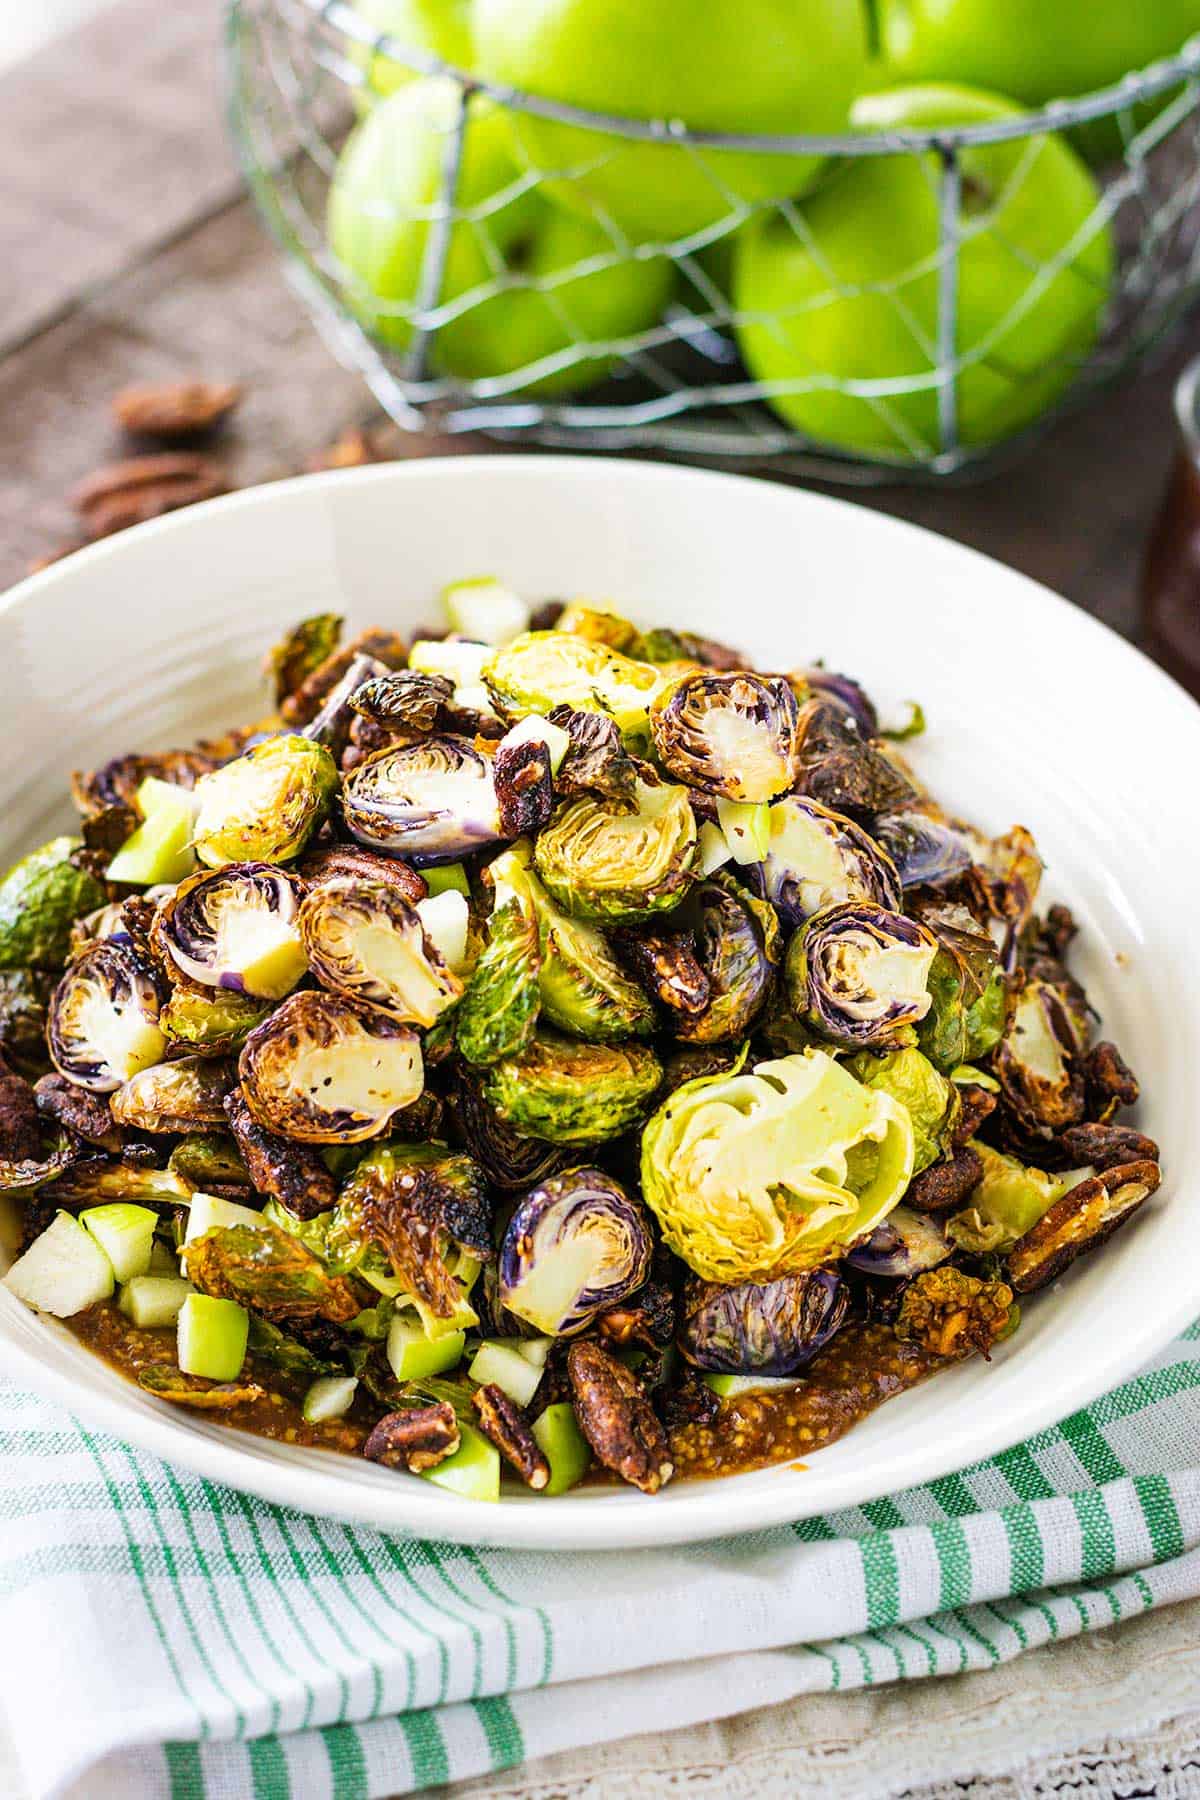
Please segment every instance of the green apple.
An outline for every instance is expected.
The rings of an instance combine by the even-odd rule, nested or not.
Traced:
[[[843,449],[921,459],[940,446],[936,357],[939,273],[939,163],[932,154],[862,156],[801,205],[802,232],[776,213],[755,220],[739,241],[735,282],[739,342],[748,368],[759,381],[782,384],[770,402],[785,420],[818,442]],[[957,264],[957,416],[961,442],[974,446],[1007,436],[1033,420],[1067,387],[1097,337],[1112,279],[1113,243],[1095,180],[1075,152],[1053,135],[966,149],[962,155],[962,202]],[[1014,117],[1011,103],[978,91],[933,84],[866,97],[853,108],[853,123],[862,130],[915,129]],[[838,392],[838,383],[880,384],[868,392]]]
[[[1003,93],[1032,106],[1113,86],[1127,74],[1175,53],[1190,36],[1200,31],[1200,0],[1005,0],[1002,5],[995,0],[876,0],[883,73],[888,82],[903,83],[943,80],[976,84]],[[1080,139],[1090,155],[1100,156],[1120,150],[1120,132],[1114,120],[1101,120],[1081,129]],[[1149,108],[1137,110],[1139,124],[1150,114]]]
[[[455,68],[471,69],[473,58],[470,18],[471,0],[355,0],[355,10],[373,33],[390,35],[399,45],[432,55]],[[357,97],[361,104],[370,104],[371,98],[382,98],[421,76],[419,71],[346,38],[350,59],[364,71],[364,86]]]
[[[620,254],[602,227],[561,211],[524,182],[514,157],[508,115],[478,98],[471,103],[456,203],[461,216],[451,228],[430,364],[441,372],[465,380],[497,380],[499,391],[544,396],[568,394],[602,379],[614,365],[613,353],[575,359],[575,344],[615,345],[653,326],[666,304],[674,271],[666,258],[649,254]],[[329,196],[328,233],[349,306],[378,340],[398,352],[410,345],[430,222],[439,208],[444,154],[460,103],[457,86],[450,78],[428,78],[405,86],[369,111],[343,150]],[[525,381],[503,379],[528,368]]]
[[[851,101],[864,83],[867,47],[863,0],[476,0],[474,15],[476,70],[485,78],[590,111],[642,120],[680,121],[694,130],[745,134],[832,133],[844,130]],[[514,110],[514,133],[529,166],[560,178],[546,183],[565,205],[589,215],[607,214],[630,238],[647,243],[682,239],[739,212],[740,202],[799,192],[814,172],[814,159],[725,151],[696,152],[686,146],[648,143],[567,125]]]

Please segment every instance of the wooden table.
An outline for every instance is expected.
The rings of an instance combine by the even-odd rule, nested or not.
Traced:
[[[219,107],[220,0],[123,1],[0,81],[0,414],[6,425],[0,456],[0,589],[23,574],[29,562],[71,537],[73,521],[64,497],[74,482],[120,449],[108,415],[109,396],[124,383],[187,372],[237,377],[249,393],[222,454],[237,486],[292,473],[347,424],[369,420],[372,406],[359,378],[334,364],[284,280],[275,254],[241,194]],[[856,494],[862,502],[940,530],[1037,577],[1125,632],[1133,631],[1138,558],[1171,452],[1170,390],[1189,344],[1181,342],[1084,415],[1060,425],[1034,456],[997,480],[968,489],[930,491],[897,487]],[[416,456],[485,447],[480,440],[400,439],[399,453]]]

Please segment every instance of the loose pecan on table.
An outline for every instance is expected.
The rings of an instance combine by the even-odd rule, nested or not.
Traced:
[[[105,465],[77,485],[70,498],[91,539],[99,539],[123,529],[225,492],[228,484],[220,466],[206,455],[179,451],[126,459]]]
[[[117,393],[112,404],[117,422],[132,435],[154,438],[164,442],[176,442],[202,436],[226,419],[240,401],[243,390],[237,383],[208,381],[194,378],[128,386]]]

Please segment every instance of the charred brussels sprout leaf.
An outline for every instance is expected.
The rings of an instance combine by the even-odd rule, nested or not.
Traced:
[[[269,1224],[215,1227],[183,1247],[182,1258],[187,1276],[200,1291],[215,1297],[230,1299],[274,1323],[322,1319],[344,1325],[361,1310],[360,1301],[349,1281],[326,1270],[321,1261],[299,1240]]]
[[[563,606],[554,623],[554,630],[573,634],[621,652],[629,651],[638,636],[636,628],[631,622],[617,614],[591,606],[581,601],[570,601]]]
[[[351,697],[350,704],[355,713],[393,731],[433,732],[441,709],[453,700],[454,684],[445,676],[414,670],[397,670],[379,676],[357,688]]]
[[[336,651],[341,635],[343,618],[331,613],[322,613],[299,622],[269,651],[265,661],[265,672],[273,685],[275,704],[279,706],[300,688],[319,666]]]
[[[721,873],[699,884],[688,907],[697,914],[696,932],[698,953],[709,983],[709,1001],[701,1013],[680,1018],[675,1027],[678,1037],[696,1043],[727,1042],[745,1037],[768,999],[781,955],[781,932],[774,908],[743,890],[733,878]]]
[[[263,863],[227,864],[218,870],[206,870],[182,882],[158,910],[151,933],[155,951],[190,983],[263,1000],[278,1000],[292,990],[306,972],[306,961],[296,918],[299,902],[296,885],[286,873]]]
[[[152,969],[133,949],[111,941],[98,943],[83,952],[62,976],[50,1003],[47,1034],[51,1056],[57,1070],[69,1080],[96,1093],[113,1092],[138,1071],[162,1060],[168,1047],[159,1023],[160,989]]]
[[[168,1402],[204,1411],[229,1412],[262,1400],[266,1397],[266,1389],[253,1382],[215,1382],[185,1374],[173,1365],[161,1364],[139,1368],[137,1375],[138,1386]]]
[[[366,845],[428,861],[454,859],[497,840],[501,832],[491,762],[465,738],[444,735],[381,751],[350,771],[344,780],[342,802],[346,823],[353,836]]]
[[[798,709],[794,692],[783,678],[740,673],[696,672],[682,675],[658,692],[649,711],[654,748],[659,761],[679,781],[734,801],[753,803],[771,800],[790,789],[795,775]]]
[[[81,847],[79,838],[57,837],[20,860],[0,879],[0,970],[59,969],[67,959],[74,920],[104,904],[105,890],[93,876],[70,862],[71,855]]]
[[[658,670],[581,636],[558,630],[525,632],[496,651],[483,668],[483,680],[497,710],[511,722],[532,713],[546,715],[558,704],[609,713],[623,732],[645,730],[646,709],[662,681]]]
[[[821,699],[809,701],[801,710],[795,791],[841,814],[870,819],[879,813],[910,805],[918,799],[918,791],[891,754],[886,753],[877,742],[863,737],[850,718]]]
[[[320,1355],[264,1318],[252,1315],[249,1323],[248,1348],[252,1356],[289,1376],[307,1381],[325,1375],[345,1373],[345,1364],[341,1361]]]
[[[1087,1045],[1077,1020],[1059,988],[1037,978],[1025,981],[1013,996],[1008,1021],[991,1065],[1011,1109],[1020,1124],[1030,1131],[1056,1131],[1078,1123],[1084,1117],[1085,1085],[1081,1059]]]
[[[686,1284],[683,1303],[684,1319],[678,1342],[685,1358],[696,1367],[723,1373],[789,1376],[808,1362],[835,1335],[848,1309],[849,1293],[841,1278],[832,1270],[816,1269],[785,1275],[766,1283],[740,1282],[726,1287],[693,1279]]]
[[[582,1043],[547,1030],[538,1032],[519,1055],[505,1058],[485,1071],[482,1095],[516,1131],[557,1144],[594,1143],[617,1137],[640,1121],[661,1079],[661,1066],[650,1048],[637,1044],[607,1046]]]
[[[168,1161],[168,1171],[201,1192],[213,1193],[228,1187],[249,1187],[256,1186],[233,1138],[220,1133],[187,1134],[174,1148]]]
[[[510,1126],[481,1095],[477,1079],[459,1070],[451,1101],[451,1112],[458,1136],[494,1186],[505,1194],[522,1193],[562,1166],[569,1156],[567,1150],[538,1139],[521,1135]]]
[[[991,937],[962,905],[941,903],[916,908],[922,921],[933,933],[939,946],[929,977],[930,1008],[918,1031],[921,1047],[939,1069],[947,1073],[986,1054],[1000,1039],[1006,1014],[1006,986]]]
[[[111,1117],[123,1126],[155,1133],[184,1133],[225,1122],[224,1098],[234,1081],[233,1067],[207,1058],[185,1057],[148,1067],[131,1076],[110,1098]]]
[[[865,1238],[851,1247],[846,1256],[846,1264],[864,1274],[887,1279],[908,1279],[944,1263],[952,1255],[953,1247],[940,1225],[935,1220],[900,1204]]]
[[[570,739],[570,746],[554,780],[555,791],[562,797],[567,798],[590,794],[633,808],[636,803],[637,763],[623,745],[615,722],[606,714],[558,704],[547,716],[548,722],[565,731]]]
[[[906,1109],[884,1091],[866,1089],[824,1052],[806,1051],[737,1074],[698,1079],[677,1090],[648,1121],[642,1139],[641,1169],[644,1198],[658,1217],[667,1244],[695,1273],[712,1282],[762,1280],[816,1266],[875,1227],[900,1199],[911,1177],[914,1151],[913,1128]]]
[[[931,1006],[928,982],[938,943],[925,927],[906,916],[863,901],[834,905],[811,917],[789,944],[786,971],[789,996],[796,1014],[822,1037],[849,1048],[902,1046]]]
[[[519,1053],[535,1030],[540,1004],[538,980],[540,965],[537,925],[530,911],[515,897],[496,906],[488,922],[487,943],[473,971],[455,1017],[456,1041],[462,1056],[475,1065],[489,1064]]]
[[[250,1181],[257,1192],[272,1196],[303,1220],[335,1206],[338,1195],[337,1183],[318,1151],[312,1145],[298,1144],[266,1130],[254,1120],[239,1089],[225,1097],[225,1113]],[[205,1188],[204,1178],[198,1178],[198,1186]]]
[[[49,1066],[45,1037],[46,1025],[46,1005],[53,987],[54,978],[50,972],[21,969],[0,971],[0,1055],[16,1071],[31,1077],[39,1074]]]
[[[970,867],[972,859],[969,846],[963,836],[947,824],[919,812],[895,812],[881,815],[874,820],[872,835],[893,861],[905,890],[922,887],[941,888],[959,879]]]
[[[159,1025],[171,1044],[185,1046],[200,1055],[219,1056],[233,1053],[241,1048],[249,1034],[269,1013],[271,1004],[248,995],[221,989],[195,989],[181,985],[173,989],[160,1011]]]
[[[418,913],[396,886],[350,881],[326,882],[309,893],[300,909],[298,926],[312,971],[323,986],[387,1009],[399,1019],[427,1027],[463,993],[463,983],[448,966],[424,930]]]
[[[232,761],[202,777],[196,784],[195,848],[201,861],[211,867],[254,861],[282,863],[297,857],[328,811],[338,780],[336,765],[327,748],[299,735],[283,735],[265,740]]]
[[[446,1261],[451,1245],[469,1256],[472,1272],[491,1254],[490,1213],[482,1173],[471,1158],[437,1145],[381,1146],[363,1159],[346,1185],[325,1240],[330,1257],[339,1267],[361,1267],[371,1245],[384,1253],[398,1290],[422,1305],[436,1319],[456,1322],[464,1301],[459,1257]]]
[[[418,1035],[379,1009],[330,993],[303,991],[293,995],[248,1036],[238,1063],[242,1089],[253,1118],[267,1129],[304,1142],[353,1142],[382,1134],[394,1114],[418,1098],[423,1088],[423,1063]]]
[[[582,797],[561,807],[536,840],[534,854],[538,874],[553,898],[573,916],[603,922],[634,923],[677,906],[691,885],[697,854],[697,827],[686,787],[638,781],[636,812],[623,811],[613,802]]]
[[[846,1065],[864,1086],[889,1093],[908,1110],[914,1131],[914,1175],[919,1174],[949,1150],[960,1109],[959,1095],[953,1083],[940,1073],[922,1052],[911,1047],[880,1055],[862,1052],[851,1058]]]
[[[648,1215],[614,1179],[595,1167],[572,1168],[543,1182],[517,1204],[506,1229],[499,1253],[499,1298],[509,1311],[538,1330],[556,1337],[573,1335],[585,1329],[599,1313],[627,1299],[644,1283],[650,1268],[651,1240]]]
[[[885,852],[853,821],[799,795],[790,795],[771,806],[769,849],[757,872],[764,896],[775,905],[786,925],[798,925],[818,911],[839,902],[864,901],[895,909],[901,905],[900,879]]]

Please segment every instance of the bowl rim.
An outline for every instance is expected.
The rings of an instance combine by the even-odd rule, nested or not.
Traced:
[[[806,1483],[784,1480],[786,1465],[770,1472],[779,1484],[737,1494],[726,1481],[694,1481],[671,1489],[668,1504],[628,1491],[578,1494],[549,1510],[521,1495],[511,1504],[487,1505],[376,1471],[381,1481],[344,1481],[333,1453],[295,1452],[284,1462],[254,1451],[265,1441],[226,1427],[195,1428],[192,1418],[130,1404],[129,1386],[116,1374],[112,1392],[89,1388],[83,1401],[72,1375],[85,1351],[68,1333],[29,1313],[15,1297],[0,1289],[0,1367],[42,1394],[102,1425],[124,1441],[216,1482],[242,1489],[272,1503],[436,1540],[537,1550],[625,1549],[703,1541],[787,1524],[930,1481],[996,1455],[1063,1419],[1135,1372],[1196,1317],[1198,1301],[1183,1287],[1173,1303],[1145,1309],[1098,1345],[1096,1356],[1058,1369],[1056,1382],[1029,1393],[1023,1410],[999,1431],[983,1409],[971,1431],[913,1448],[895,1447],[876,1475],[860,1468],[823,1471],[818,1494],[807,1499]],[[909,536],[918,556],[947,551],[965,564],[976,561],[1037,596],[1037,604],[1101,647],[1102,655],[1136,660],[1145,696],[1173,714],[1200,746],[1200,707],[1176,682],[1109,626],[1025,575],[936,532],[846,500],[743,475],[637,460],[565,455],[499,454],[400,461],[303,475],[239,490],[107,538],[23,579],[0,597],[0,618],[147,538],[203,530],[206,518],[263,509],[302,495],[368,485],[475,482],[552,476],[560,470],[586,482],[754,489],[769,505],[866,515],[884,537]],[[740,1499],[745,1518],[730,1518]]]

